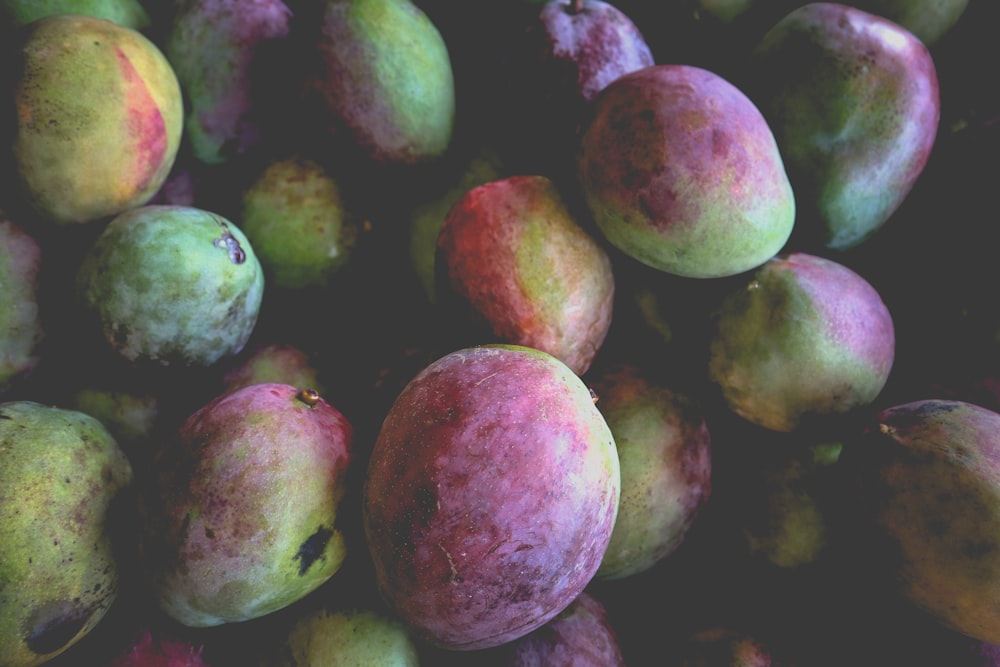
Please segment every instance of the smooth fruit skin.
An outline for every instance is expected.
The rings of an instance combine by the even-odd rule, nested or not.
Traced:
[[[57,224],[85,223],[114,215],[147,202],[165,181],[179,150],[184,112],[182,96],[176,76],[160,49],[139,31],[103,19],[82,15],[52,15],[30,23],[16,34],[14,102],[16,113],[13,144],[14,165],[23,199],[42,217]]]
[[[224,163],[251,151],[261,141],[262,119],[257,108],[263,106],[263,92],[257,86],[267,68],[264,61],[267,46],[288,38],[291,28],[292,10],[281,0],[185,0],[178,3],[172,16],[165,42],[165,53],[176,73],[188,104],[188,112],[185,119],[185,133],[193,154],[198,160],[210,164]]]
[[[700,278],[726,277],[757,267],[781,250],[791,233],[795,218],[795,201],[774,136],[759,110],[739,88],[711,71],[688,65],[658,64],[625,75],[612,82],[592,101],[590,114],[583,127],[577,169],[581,191],[594,220],[609,241],[627,255],[651,267],[680,276]]]
[[[4,0],[0,5],[0,20],[5,19],[13,25],[23,25],[42,17],[58,14],[84,14],[106,19],[133,29],[142,31],[151,27],[151,19],[140,0]]]
[[[320,32],[315,48],[317,71],[307,82],[307,93],[318,101],[320,124],[337,142],[378,165],[407,166],[428,162],[442,156],[451,144],[456,108],[454,77],[448,48],[436,27],[419,7],[409,0],[327,0],[323,5]]]
[[[857,246],[882,227],[911,191],[926,164],[935,143],[940,115],[940,94],[935,64],[926,46],[905,28],[880,16],[842,4],[817,2],[795,9],[773,26],[756,45],[748,67],[752,81],[746,85],[774,131],[799,205],[799,219],[796,226],[798,248],[815,251],[821,248],[842,251]]]
[[[257,618],[286,607],[316,589],[338,571],[346,555],[346,545],[336,517],[345,489],[353,435],[352,426],[338,410],[313,392],[280,383],[262,383],[223,394],[205,404],[182,423],[175,438],[158,443],[150,475],[140,497],[142,522],[141,557],[152,587],[153,598],[166,615],[189,627],[207,627]]]
[[[1000,414],[974,404],[956,400],[924,399],[886,407],[868,421],[860,438],[846,445],[844,456],[856,474],[860,511],[874,521],[876,545],[886,551],[868,551],[868,561],[874,553],[883,553],[893,587],[906,598],[949,627],[965,635],[994,644],[1000,643],[1000,512]]]
[[[243,231],[224,218],[206,210],[186,206],[146,205],[121,213],[109,222],[87,252],[78,270],[76,288],[87,313],[93,315],[107,345],[127,361],[168,366],[209,366],[242,350],[255,326],[263,297],[264,279],[262,267]]]
[[[4,394],[18,380],[30,373],[40,361],[40,345],[44,336],[38,301],[39,286],[38,281],[42,255],[42,249],[37,239],[13,221],[0,208],[0,290],[0,395]]]
[[[596,576],[603,580],[614,580],[644,572],[674,552],[683,542],[692,524],[711,495],[712,448],[711,437],[705,417],[695,401],[686,395],[647,377],[634,365],[618,364],[591,376],[589,382],[598,398],[597,405],[610,427],[617,446],[621,469],[622,487],[618,517],[609,545]]]
[[[439,232],[435,265],[441,276],[439,298],[444,303],[447,292],[471,310],[470,318],[482,322],[491,338],[475,342],[503,342],[532,347],[554,355],[579,375],[585,373],[604,342],[611,324],[615,284],[610,258],[600,244],[581,225],[551,178],[538,175],[520,175],[494,180],[470,189],[452,206]]]
[[[411,380],[388,411],[371,454],[363,494],[364,528],[379,590],[387,602],[423,639],[447,649],[470,650],[496,646],[530,633],[566,608],[592,579],[607,546],[616,516],[620,493],[620,468],[613,438],[586,385],[561,362],[546,353],[524,347],[499,345],[459,349],[434,361]]]
[[[49,661],[81,640],[95,628],[118,597],[119,569],[112,542],[110,515],[112,503],[133,480],[133,470],[128,459],[102,423],[85,414],[29,401],[0,402],[0,664],[4,667],[33,667]]]
[[[886,384],[895,357],[895,330],[890,312],[873,286],[851,268],[827,258],[805,253],[790,253],[774,257],[757,270],[746,285],[726,295],[713,316],[708,372],[730,409],[752,423],[776,431],[789,432],[809,423],[848,414],[872,403]]]

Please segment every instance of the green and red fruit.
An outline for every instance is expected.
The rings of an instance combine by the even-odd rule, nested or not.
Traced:
[[[14,84],[9,101],[16,109],[13,132],[13,162],[20,196],[43,218],[58,224],[84,223],[115,215],[148,202],[167,178],[179,149],[184,114],[182,94],[175,73],[160,49],[140,32],[108,20],[84,15],[59,14],[38,19],[17,31],[7,57],[14,60]]]
[[[791,234],[795,218],[795,200],[774,135],[760,111],[738,87],[711,71],[689,65],[657,64],[625,75],[610,83],[593,101],[582,129],[578,162],[578,178],[582,195],[597,225],[612,244],[633,259],[671,274],[696,278],[725,277],[755,268],[779,252]]]
[[[462,349],[444,355],[423,369],[403,389],[387,413],[372,451],[365,481],[363,501],[364,526],[379,591],[395,611],[423,639],[446,649],[469,650],[492,647],[522,637],[554,618],[580,594],[593,577],[606,550],[617,513],[620,493],[620,468],[613,437],[587,386],[563,363],[547,353],[519,346],[496,345]]]
[[[338,522],[338,510],[346,489],[346,477],[351,455],[353,428],[343,415],[314,391],[279,383],[265,383],[246,387],[215,397],[188,417],[180,426],[175,436],[158,443],[151,467],[151,475],[140,495],[142,526],[140,552],[156,604],[169,617],[190,627],[206,627],[253,619],[287,607],[322,585],[340,569],[346,555],[345,538]]]
[[[595,238],[580,224],[554,182],[546,176],[522,175],[495,180],[469,190],[452,206],[439,233],[436,266],[439,277],[438,299],[455,311],[468,314],[466,320],[484,331],[473,344],[499,342],[532,347],[553,355],[581,376],[588,368],[606,338],[611,322],[614,297],[614,277],[609,256]]]
[[[824,257],[803,253],[792,253],[775,256],[754,272],[747,284],[726,295],[713,314],[708,367],[708,375],[731,410],[748,421],[771,430],[786,432],[847,415],[872,404],[887,382],[895,355],[895,331],[891,314],[876,289],[858,273],[844,265]]]
[[[40,363],[39,347],[44,337],[44,333],[38,305],[39,277],[41,266],[42,249],[37,239],[18,224],[9,219],[4,210],[0,207],[0,394],[5,393],[14,383],[28,375]]]

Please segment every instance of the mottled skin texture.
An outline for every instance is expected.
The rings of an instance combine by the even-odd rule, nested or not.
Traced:
[[[18,379],[24,376],[36,367],[39,361],[39,347],[44,335],[38,308],[38,278],[42,253],[37,239],[7,217],[4,211],[0,208],[0,397]]]
[[[364,489],[364,525],[379,590],[401,617],[429,642],[454,650],[484,649],[524,636],[566,608],[593,577],[609,541],[620,497],[620,467],[612,435],[584,383],[552,355],[519,346],[488,346],[457,350],[428,365],[406,386],[388,412],[372,452]]]
[[[183,118],[182,96],[175,74],[160,50],[140,32],[107,20],[82,15],[53,15],[33,22],[18,33],[17,51],[20,55],[13,94],[17,115],[13,148],[21,195],[42,217],[59,224],[91,222],[146,203],[164,182],[173,164],[180,142]]]
[[[234,365],[224,372],[222,380],[224,391],[230,391],[254,384],[269,382],[278,382],[299,387],[314,389],[322,395],[324,391],[312,354],[297,346],[288,343],[268,342],[252,349],[245,350],[241,358],[236,359]]]
[[[615,365],[589,380],[598,398],[597,405],[610,427],[617,446],[621,468],[622,488],[619,512],[614,532],[596,577],[607,580],[618,579],[645,571],[675,551],[683,541],[691,525],[711,494],[711,437],[703,414],[691,398],[645,377],[637,367],[630,365]]]
[[[838,3],[811,3],[790,12],[763,36],[753,53],[751,82],[746,85],[774,132],[796,195],[799,211],[796,233],[801,248],[845,250],[862,243],[883,225],[911,191],[927,161],[936,138],[940,113],[940,97],[935,65],[927,48],[911,33],[884,18]]]
[[[614,279],[608,254],[577,221],[554,183],[548,177],[519,175],[495,180],[469,190],[450,209],[438,236],[437,266],[444,279],[441,284],[471,309],[474,318],[481,319],[497,341],[528,346],[553,354],[580,376],[587,370],[606,337],[611,323],[614,295]]]
[[[185,130],[193,155],[202,162],[213,164],[223,163],[251,150],[259,143],[261,131],[260,120],[254,115],[256,94],[254,87],[255,68],[267,44],[285,39],[289,35],[292,12],[283,0],[184,0],[177,4],[165,42],[165,53],[175,72],[186,97],[187,107]]]
[[[443,155],[450,144],[455,118],[455,83],[447,46],[436,27],[418,6],[409,0],[326,0],[318,40],[315,47],[320,69],[307,84],[319,101],[321,121],[325,130],[359,152],[366,159],[382,165],[405,166],[431,161]]]
[[[118,595],[119,572],[107,523],[112,502],[133,480],[132,466],[109,432],[95,419],[77,411],[62,409],[27,401],[0,403],[0,655],[4,667],[32,667],[47,662],[81,640],[100,622]]]
[[[232,223],[209,211],[184,206],[146,205],[121,213],[109,222],[85,256],[78,270],[76,289],[87,311],[95,316],[108,346],[128,361],[173,366],[208,366],[242,350],[255,326],[263,295],[264,273],[244,233]]]
[[[577,176],[587,205],[607,240],[631,257],[657,269],[680,276],[706,278],[733,275],[760,265],[781,250],[792,231],[796,204],[775,140],[759,109],[736,87],[713,72],[687,65],[657,64],[623,76],[608,85],[594,101],[582,133]]]
[[[0,4],[0,24],[5,19],[13,25],[22,25],[46,16],[58,14],[83,14],[105,19],[136,30],[145,30],[151,26],[150,16],[139,0],[3,0]]]
[[[854,453],[866,511],[876,522],[880,534],[887,538],[895,560],[889,561],[896,586],[902,595],[956,631],[993,644],[1000,643],[1000,472],[1000,413],[963,401],[928,399],[891,406],[873,417]]]
[[[180,426],[177,437],[158,444],[151,475],[140,496],[142,532],[141,555],[158,605],[168,616],[188,626],[204,627],[256,618],[285,607],[316,589],[338,571],[346,554],[337,514],[351,457],[353,428],[340,412],[317,395],[304,396],[299,388],[279,383],[263,383],[218,396],[194,413]]]
[[[141,632],[135,643],[113,659],[109,667],[210,667],[203,657],[203,647],[185,641],[181,641],[160,637],[154,638],[152,633],[147,629]]]
[[[277,286],[294,289],[312,286],[325,286],[331,277],[348,264],[358,236],[359,226],[346,210],[338,181],[314,160],[291,156],[271,161],[244,192],[241,205],[241,227],[251,241],[271,283]]]
[[[528,635],[512,642],[501,648],[502,659],[495,664],[505,667],[624,667],[626,663],[622,654],[613,625],[601,600],[584,591],[569,606],[548,622]]]
[[[406,667],[416,667],[420,664],[417,646],[408,629],[398,618],[368,608],[322,609],[298,617],[289,630],[284,645],[277,650],[274,659],[267,659],[260,667],[301,667],[307,665],[322,665]]]
[[[895,356],[895,332],[891,315],[875,288],[852,269],[827,258],[804,253],[790,253],[774,257],[756,270],[747,285],[728,294],[713,315],[714,329],[710,343],[709,378],[719,387],[728,407],[748,421],[776,431],[791,432],[807,421],[847,414],[872,403],[886,384]]]

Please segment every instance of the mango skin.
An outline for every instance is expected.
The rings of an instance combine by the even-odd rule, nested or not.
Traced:
[[[76,275],[76,290],[85,311],[91,316],[109,348],[129,362],[165,366],[209,366],[242,350],[255,326],[263,298],[264,282],[263,269],[244,233],[231,222],[212,212],[186,206],[148,205],[122,212],[108,223],[84,257]]]
[[[757,267],[780,251],[789,237],[795,221],[795,199],[774,136],[760,111],[741,90],[715,73],[689,65],[657,64],[626,74],[607,85],[591,103],[591,112],[583,125],[576,171],[580,189],[595,222],[609,242],[631,258],[661,271],[685,277],[710,278],[732,275]]]
[[[895,330],[892,316],[878,292],[863,277],[843,264],[812,254],[797,252],[778,255],[756,270],[745,286],[728,293],[713,314],[708,370],[710,378],[731,410],[750,422],[775,431],[786,432],[807,428],[856,411],[872,404],[886,384],[895,356]]]
[[[265,89],[256,87],[265,68],[264,55],[269,44],[279,44],[290,34],[292,13],[286,3],[279,0],[186,0],[178,3],[169,25],[164,46],[166,55],[177,76],[186,99],[185,134],[195,158],[207,164],[222,164],[249,152],[260,143],[264,120],[258,110],[263,106],[261,96]]]
[[[11,25],[23,25],[46,16],[58,14],[81,14],[106,19],[135,30],[143,31],[151,27],[151,17],[139,0],[4,0],[0,5],[0,23],[4,20],[9,21]]]
[[[856,476],[860,512],[873,520],[877,547],[885,554],[884,566],[896,591],[947,626],[972,638],[1000,645],[1000,473],[1000,413],[961,400],[923,399],[889,406],[867,420],[861,436],[846,445],[843,456]]]
[[[39,272],[41,267],[42,249],[37,239],[20,225],[13,222],[0,208],[0,306],[0,397],[19,380],[27,376],[40,362],[40,345],[44,337],[44,331],[38,308]]]
[[[457,300],[457,311],[468,308],[469,320],[481,323],[487,337],[474,342],[504,342],[536,348],[555,356],[579,375],[585,373],[605,340],[611,325],[615,288],[610,256],[580,223],[552,179],[539,175],[518,175],[491,181],[468,190],[450,209],[438,234],[435,271],[440,273],[437,293],[442,304]]]
[[[607,546],[617,513],[620,491],[620,466],[612,435],[585,384],[564,364],[545,352],[519,346],[493,345],[456,350],[429,364],[406,385],[389,410],[371,452],[363,493],[364,529],[379,591],[394,610],[421,638],[446,649],[471,650],[496,646],[525,635],[554,617],[572,602],[592,578]]]
[[[118,596],[119,571],[108,526],[111,504],[133,481],[132,465],[105,427],[99,421],[83,413],[27,401],[0,402],[0,663],[5,667],[33,667],[47,662],[70,648],[94,629]]]
[[[353,426],[341,413],[315,392],[280,383],[259,383],[217,396],[183,421],[174,438],[163,439],[156,447],[151,474],[140,495],[141,536],[140,557],[152,587],[153,598],[166,615],[189,627],[207,627],[257,618],[286,607],[319,587],[339,570],[346,555],[346,542],[337,520],[352,454]]]
[[[326,0],[322,5],[321,29],[315,46],[316,72],[308,77],[306,94],[316,100],[321,128],[352,153],[378,165],[409,166],[435,160],[443,155],[450,145],[455,121],[455,83],[449,52],[441,34],[423,11],[411,0]]]
[[[16,110],[13,144],[14,165],[22,198],[43,218],[57,224],[88,223],[146,203],[156,193],[168,175],[179,149],[184,112],[181,93],[175,73],[158,47],[138,31],[105,19],[82,15],[53,15],[34,21],[16,33],[13,100]]]
[[[768,120],[780,148],[800,207],[795,239],[798,249],[845,251],[862,243],[883,226],[912,190],[927,162],[936,139],[940,114],[940,94],[935,64],[926,46],[905,28],[882,17],[843,4],[815,2],[792,11],[771,28],[754,48],[748,69],[752,71],[745,86]]]

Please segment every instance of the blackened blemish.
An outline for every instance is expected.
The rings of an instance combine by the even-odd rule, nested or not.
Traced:
[[[303,542],[294,558],[299,561],[299,576],[303,576],[315,561],[321,557],[330,539],[333,535],[333,531],[321,525],[314,533]]]
[[[220,238],[215,239],[212,244],[216,247],[226,249],[231,262],[235,264],[242,264],[246,259],[246,255],[239,242],[227,229]]]
[[[83,607],[68,600],[49,604],[35,611],[30,618],[25,644],[29,650],[38,655],[49,655],[61,650],[78,635],[97,609],[97,606]]]

